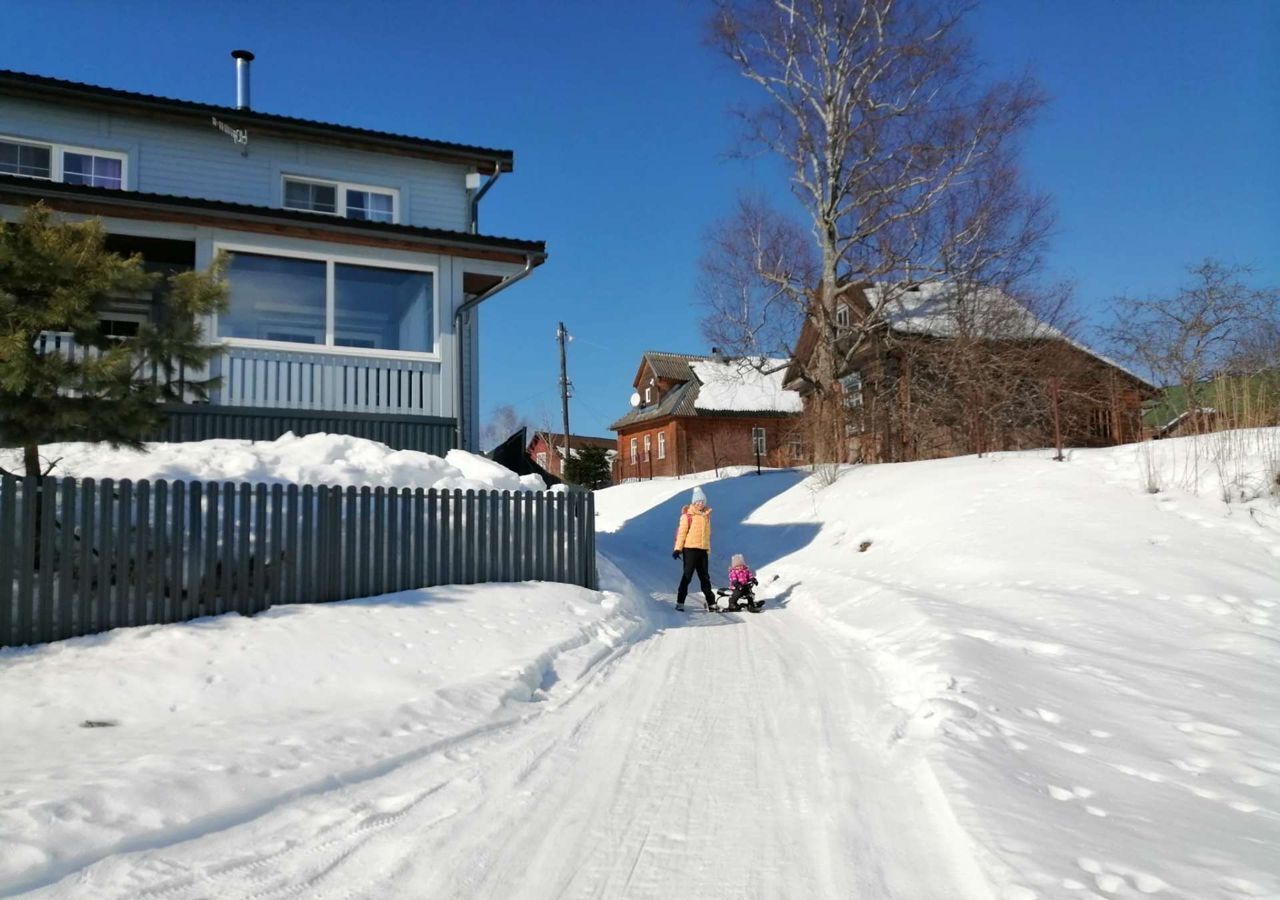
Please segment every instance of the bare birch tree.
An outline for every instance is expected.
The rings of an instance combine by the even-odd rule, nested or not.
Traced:
[[[710,309],[706,330],[731,351],[744,356],[794,355],[798,324],[807,323],[817,338],[798,371],[829,411],[835,445],[844,443],[836,379],[883,320],[885,312],[908,282],[943,278],[967,284],[999,273],[1006,281],[1025,275],[1047,228],[1046,204],[1022,190],[1012,165],[1012,145],[1043,101],[1030,77],[981,86],[972,49],[960,30],[967,5],[923,0],[719,0],[708,39],[764,95],[760,105],[738,111],[746,149],[763,150],[785,162],[799,210],[793,218],[758,203],[741,203],[737,217],[711,232],[703,288]],[[883,285],[873,306],[850,324],[837,324],[838,299],[844,289],[869,282]]]

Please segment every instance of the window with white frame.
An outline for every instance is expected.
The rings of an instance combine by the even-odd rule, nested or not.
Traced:
[[[652,388],[647,386],[644,393],[644,401],[646,405],[651,403]]]
[[[752,436],[753,452],[757,455],[761,456],[765,455],[767,450],[766,435],[766,429],[763,427],[753,427],[752,432]]]
[[[636,464],[638,457],[638,443],[637,438],[630,438],[630,458],[632,465]]]
[[[850,324],[850,313],[847,304],[842,303],[836,308],[835,319],[836,325],[840,328],[847,328]]]
[[[651,442],[651,436],[648,434],[643,435],[644,455],[645,460],[650,460]]]
[[[862,378],[860,372],[854,371],[839,379],[844,394],[843,399],[844,406],[849,412],[845,429],[846,437],[861,433],[866,429],[863,418],[864,398],[864,391]]]
[[[854,371],[841,378],[840,382],[844,396],[844,405],[851,409],[863,407],[863,384],[860,372]]]
[[[398,222],[399,193],[393,189],[289,176],[285,176],[283,186],[283,204],[285,208],[346,217],[351,219],[384,222]]]
[[[126,185],[127,155],[123,153],[51,143],[33,142],[0,136],[0,173],[72,184],[123,190]]]
[[[539,451],[536,456],[538,465],[544,469],[546,468],[547,464],[547,453],[544,451]]]
[[[666,455],[666,437],[665,432],[659,432],[657,436],[657,453],[658,459],[665,459]]]
[[[342,261],[330,258],[284,256],[253,251],[231,250],[228,269],[229,307],[218,316],[218,335],[224,338],[429,354],[434,350],[434,274],[430,271]]]
[[[798,435],[792,435],[789,440],[790,453],[792,460],[798,460],[803,459],[804,454],[803,439]]]

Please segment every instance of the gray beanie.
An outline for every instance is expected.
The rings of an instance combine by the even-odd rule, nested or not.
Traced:
[[[693,489],[692,494],[691,503],[695,503],[702,502],[704,505],[708,502],[705,494],[700,486],[697,486]]]

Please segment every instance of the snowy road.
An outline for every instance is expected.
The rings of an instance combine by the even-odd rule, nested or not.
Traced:
[[[985,897],[983,881],[927,770],[874,739],[867,729],[883,706],[878,684],[854,651],[799,611],[774,605],[762,615],[671,612],[666,566],[640,587],[665,605],[651,611],[657,627],[645,639],[602,660],[564,653],[548,667],[539,701],[524,703],[516,719],[418,747],[368,769],[345,772],[328,791],[303,792],[230,827],[198,829],[190,840],[115,853],[30,896],[119,898],[274,897],[771,897],[948,898]],[[632,576],[651,568],[653,544],[667,529],[668,510],[654,510],[661,527],[641,523],[606,540],[618,565]],[[747,543],[727,510],[716,538],[729,547]]]

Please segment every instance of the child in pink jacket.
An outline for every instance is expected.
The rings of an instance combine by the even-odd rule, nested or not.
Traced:
[[[728,575],[732,592],[729,598],[728,607],[729,611],[736,611],[741,609],[741,601],[746,601],[748,608],[754,610],[758,608],[753,593],[753,587],[757,586],[758,582],[751,570],[747,565],[743,554],[733,554]]]

